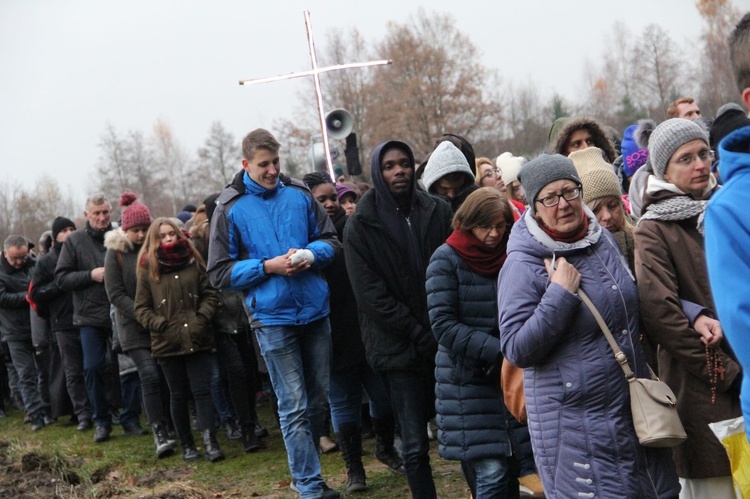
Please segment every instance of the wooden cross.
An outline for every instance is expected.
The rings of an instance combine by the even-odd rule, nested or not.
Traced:
[[[330,150],[328,142],[328,136],[325,118],[319,75],[327,72],[355,68],[367,67],[392,64],[392,60],[383,60],[360,63],[355,63],[343,64],[319,68],[318,66],[312,31],[309,11],[305,10],[304,15],[309,49],[312,69],[308,71],[293,73],[274,77],[240,80],[239,85],[250,85],[284,80],[308,76],[313,77],[317,101],[317,105],[327,168],[332,179],[336,178],[330,156]]]

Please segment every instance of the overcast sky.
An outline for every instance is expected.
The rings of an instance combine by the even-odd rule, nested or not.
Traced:
[[[658,23],[685,49],[699,42],[702,26],[692,0],[637,0],[614,2],[579,0],[514,1],[382,0],[375,2],[327,0],[308,1],[154,0],[0,0],[0,182],[13,179],[30,188],[40,176],[51,176],[81,199],[93,186],[91,181],[99,155],[98,139],[109,122],[119,131],[139,130],[148,135],[158,117],[168,121],[181,144],[192,152],[203,144],[213,121],[219,121],[238,139],[257,126],[270,127],[276,117],[290,117],[297,102],[297,91],[312,80],[295,80],[249,87],[238,86],[239,79],[269,76],[310,69],[302,11],[309,8],[318,48],[323,46],[328,29],[356,27],[370,43],[381,39],[389,20],[400,21],[417,12],[418,8],[452,14],[459,30],[469,35],[482,53],[482,61],[487,67],[497,68],[505,81],[523,82],[530,79],[544,92],[555,90],[574,101],[586,59],[595,60],[601,53],[601,43],[616,21],[621,21],[636,35],[649,23]],[[750,10],[750,0],[733,0],[740,11]]]

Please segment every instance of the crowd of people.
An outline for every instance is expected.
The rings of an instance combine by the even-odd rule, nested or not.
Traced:
[[[429,423],[435,419],[440,457],[459,462],[473,498],[556,497],[699,498],[736,497],[729,457],[707,425],[743,415],[739,396],[747,368],[747,284],[734,278],[749,273],[744,248],[748,231],[742,201],[749,195],[750,119],[739,104],[729,103],[708,120],[692,97],[675,100],[662,124],[645,119],[619,133],[590,116],[560,118],[551,125],[547,152],[529,160],[505,151],[494,159],[476,156],[468,139],[450,133],[439,137],[430,155],[418,162],[408,143],[388,140],[371,152],[371,186],[319,171],[295,180],[281,172],[278,140],[267,130],[255,129],[242,141],[242,168],[227,187],[172,217],[157,217],[129,191],[120,195],[119,221],[112,223],[113,204],[101,193],[87,197],[82,228],[59,216],[35,246],[20,234],[6,237],[0,259],[0,328],[5,369],[0,369],[0,418],[9,402],[24,411],[32,432],[69,415],[78,432],[93,430],[94,442],[107,442],[118,423],[126,435],[143,436],[142,411],[159,459],[180,452],[184,461],[224,459],[216,433],[220,428],[246,452],[262,451],[268,432],[257,420],[257,396],[269,393],[287,452],[292,489],[304,498],[339,498],[322,477],[319,456],[332,428],[347,471],[346,492],[367,489],[362,456],[363,427],[370,423],[376,439],[376,457],[395,474],[404,474],[414,498],[437,498],[430,458]],[[643,446],[635,432],[623,362],[641,379],[657,375],[671,387],[688,439],[672,449]],[[731,35],[731,59],[744,105],[750,109],[750,17],[747,13]],[[500,388],[503,362],[523,373],[523,387]],[[626,361],[616,359],[595,315],[601,315]],[[508,408],[509,396],[526,398],[523,418]],[[743,391],[745,414],[750,405]]]

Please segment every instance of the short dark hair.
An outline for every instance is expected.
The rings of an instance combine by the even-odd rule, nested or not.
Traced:
[[[248,161],[252,161],[255,150],[260,149],[264,149],[276,154],[280,148],[280,144],[270,132],[261,128],[259,128],[252,131],[246,135],[242,142],[242,149],[243,157]]]
[[[750,12],[745,14],[736,26],[729,39],[730,59],[732,69],[739,92],[742,93],[744,89],[750,88]]]

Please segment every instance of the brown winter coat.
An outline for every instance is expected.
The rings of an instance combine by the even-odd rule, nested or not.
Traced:
[[[156,357],[183,355],[213,349],[214,343],[211,322],[217,303],[217,292],[210,285],[206,274],[198,269],[194,263],[176,272],[162,274],[159,283],[154,282],[144,268],[138,278],[135,302],[135,312],[137,320],[150,331],[152,355]]]
[[[683,478],[695,479],[730,476],[730,468],[726,452],[709,428],[708,423],[733,418],[741,415],[739,399],[740,368],[724,340],[718,350],[722,365],[726,371],[723,379],[717,379],[716,402],[713,406],[705,346],[682,310],[680,299],[704,306],[712,317],[716,316],[706,268],[703,236],[697,230],[697,217],[680,221],[642,220],[635,232],[635,265],[642,312],[646,333],[659,347],[658,359],[660,376],[672,389],[677,397],[677,407],[688,437],[686,442],[675,448],[674,455],[678,475]]]

